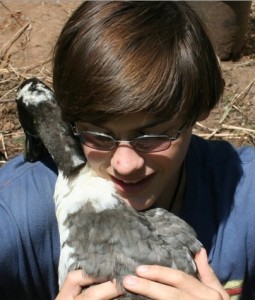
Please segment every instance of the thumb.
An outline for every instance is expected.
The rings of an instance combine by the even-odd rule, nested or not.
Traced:
[[[224,300],[228,300],[230,299],[228,294],[227,293],[223,288],[217,277],[208,262],[208,259],[206,251],[203,247],[200,252],[196,254],[195,259],[200,276],[201,282],[210,287],[220,292]]]
[[[206,251],[203,247],[201,250],[201,251],[196,254],[195,260],[197,265],[201,280],[203,283],[212,287],[214,287],[211,285],[216,285],[220,284],[213,270],[210,266],[208,262],[208,259]]]

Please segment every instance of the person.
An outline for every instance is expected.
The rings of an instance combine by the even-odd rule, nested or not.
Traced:
[[[227,141],[206,141],[192,134],[192,128],[196,121],[203,121],[220,100],[224,89],[224,83],[217,58],[202,22],[191,8],[183,2],[97,1],[87,1],[82,3],[66,22],[56,44],[54,55],[53,76],[54,93],[65,120],[73,124],[79,134],[85,157],[97,175],[112,181],[119,196],[129,205],[140,211],[156,207],[162,207],[173,212],[188,222],[195,230],[204,247],[195,257],[200,277],[200,281],[180,271],[160,266],[137,266],[136,275],[127,274],[123,281],[124,287],[131,292],[153,299],[225,299],[255,299],[255,189],[255,149],[251,147],[235,148]],[[34,163],[26,162],[20,154],[0,169],[0,294],[2,299],[116,299],[120,294],[114,281],[96,283],[80,270],[70,272],[62,288],[58,291],[57,269],[59,254],[59,238],[53,200],[54,187],[58,173],[53,161],[48,155]]]

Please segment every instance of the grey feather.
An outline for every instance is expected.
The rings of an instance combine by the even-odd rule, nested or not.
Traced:
[[[29,131],[32,123],[33,134],[41,139],[43,143],[55,161],[59,171],[59,175],[56,185],[54,198],[60,234],[61,248],[59,268],[59,283],[61,287],[68,272],[77,269],[83,269],[85,273],[94,278],[104,280],[112,280],[116,278],[119,289],[126,293],[118,299],[145,299],[145,297],[131,294],[123,290],[122,281],[124,276],[128,274],[135,274],[135,268],[141,264],[156,264],[178,269],[199,278],[193,256],[203,247],[196,237],[194,230],[185,222],[173,214],[159,208],[152,209],[144,212],[138,212],[128,206],[118,197],[111,182],[97,176],[85,161],[79,141],[73,136],[71,128],[62,118],[60,110],[54,99],[53,92],[41,82],[36,79],[32,79],[25,82],[17,92],[17,103],[22,109],[22,115],[29,114],[30,118],[30,125],[25,122],[21,122],[25,131]]]

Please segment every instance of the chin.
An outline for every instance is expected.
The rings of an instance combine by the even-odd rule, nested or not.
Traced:
[[[123,201],[129,206],[130,206],[137,211],[143,211],[148,209],[155,204],[155,203],[156,202],[151,199],[145,199],[147,200],[141,199],[132,199],[122,198]]]

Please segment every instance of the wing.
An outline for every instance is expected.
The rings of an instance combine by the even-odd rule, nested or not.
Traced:
[[[195,230],[183,220],[175,215],[165,210],[160,208],[155,208],[157,209],[152,209],[145,212],[146,217],[150,223],[154,224],[155,228],[155,232],[165,241],[172,247],[172,258],[176,265],[176,268],[198,277],[197,270],[194,260],[194,255],[199,252],[202,246],[201,242],[197,240]]]
[[[160,208],[156,208],[147,211],[144,213],[146,217],[150,223],[154,224],[157,234],[170,243],[171,243],[174,238],[176,244],[181,245],[188,247],[190,251],[194,254],[198,252],[203,245],[197,240],[195,231],[189,224],[182,219],[164,209]]]

